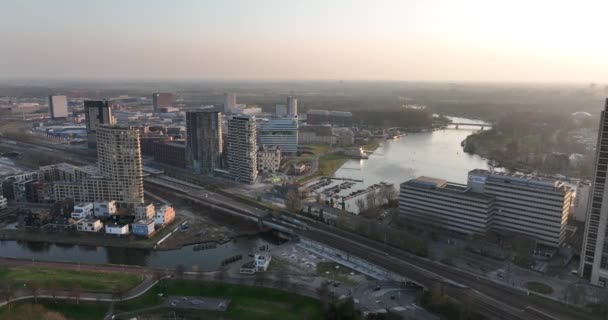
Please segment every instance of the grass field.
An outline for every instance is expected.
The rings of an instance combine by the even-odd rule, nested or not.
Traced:
[[[127,290],[137,285],[143,280],[143,276],[129,273],[110,273],[87,271],[66,270],[50,268],[28,267],[23,266],[19,267],[0,267],[0,281],[8,281],[21,286],[25,283],[35,282],[41,289],[46,289],[53,288],[59,290],[68,290],[78,285],[82,291],[95,292],[111,292],[116,288],[122,291]]]
[[[249,320],[264,319],[280,319],[291,320],[302,319],[305,315],[310,319],[322,319],[323,315],[319,302],[314,299],[289,293],[275,289],[236,285],[214,282],[175,280],[165,280],[144,295],[134,300],[116,304],[116,312],[126,312],[158,305],[162,302],[162,298],[157,294],[172,295],[203,296],[231,299],[231,303],[223,318],[235,320],[245,319]]]
[[[549,294],[553,293],[554,289],[549,286],[543,283],[533,281],[525,283],[525,287],[529,290],[544,294]]]
[[[297,182],[301,184],[321,176],[331,176],[350,158],[342,154],[325,154],[319,158],[318,170],[314,174],[297,180]]]
[[[0,308],[0,320],[29,319],[46,319],[50,320],[61,319],[88,320],[99,320],[103,318],[108,309],[108,303],[88,302],[81,301],[78,305],[76,302],[60,301],[57,303],[48,299],[39,299],[36,304],[31,301],[25,301],[13,303],[10,310],[6,307]]]

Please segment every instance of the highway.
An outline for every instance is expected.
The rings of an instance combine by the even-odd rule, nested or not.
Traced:
[[[587,319],[582,315],[573,311],[564,305],[537,297],[529,296],[527,291],[511,287],[506,284],[493,281],[477,275],[422,258],[392,247],[386,247],[382,243],[308,219],[297,217],[302,224],[303,228],[293,228],[293,214],[281,220],[275,218],[268,221],[290,229],[296,235],[313,240],[377,264],[379,266],[413,280],[429,288],[438,287],[447,295],[471,305],[491,319],[543,319],[578,320]],[[206,204],[253,219],[270,220],[268,211],[241,203],[229,197],[205,190],[201,187],[161,175],[146,178],[145,182],[174,190],[176,195]]]

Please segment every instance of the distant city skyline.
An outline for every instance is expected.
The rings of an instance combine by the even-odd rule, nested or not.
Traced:
[[[428,1],[401,0],[361,1],[336,0],[328,1],[263,0],[257,1],[236,0],[210,1],[111,0],[98,2],[69,0],[43,1],[17,0],[4,3],[0,29],[7,31],[0,34],[3,50],[0,66],[2,79],[167,79],[250,80],[388,80],[407,81],[608,82],[608,44],[605,39],[605,14],[608,10],[608,2],[588,0],[574,2],[541,0],[531,1],[432,0]]]

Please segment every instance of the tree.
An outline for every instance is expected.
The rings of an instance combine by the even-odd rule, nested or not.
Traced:
[[[256,272],[255,275],[255,284],[261,287],[263,286],[266,280],[266,276],[265,272]]]
[[[182,278],[184,275],[186,268],[184,265],[180,264],[179,264],[175,266],[174,275],[178,278]]]
[[[365,213],[367,209],[366,202],[363,198],[359,197],[355,202],[356,207],[357,206],[359,213],[360,214],[361,214]]]
[[[228,267],[226,266],[221,266],[217,272],[215,274],[215,278],[216,280],[221,282],[221,281],[225,280],[228,274]]]
[[[285,203],[288,210],[292,212],[297,212],[301,209],[302,205],[302,202],[300,196],[297,191],[292,189],[287,192]]]
[[[71,294],[73,298],[77,301],[77,304],[79,304],[80,298],[82,293],[82,289],[79,283],[76,283],[71,289]]]
[[[11,285],[10,281],[4,281],[0,283],[0,296],[3,297],[7,304],[8,309],[10,312],[11,308],[11,304],[10,301],[13,297],[13,288]]]
[[[278,282],[278,284],[279,288],[284,289],[286,288],[289,282],[288,277],[287,271],[285,266],[281,266],[277,272]]]
[[[30,293],[34,298],[35,303],[37,303],[38,293],[39,295],[40,288],[37,282],[33,281],[30,281],[28,285]]]
[[[48,290],[53,299],[56,303],[56,297],[59,289],[59,285],[57,281],[53,279],[49,282]]]
[[[397,202],[396,201],[398,197],[398,193],[394,187],[393,185],[389,185],[382,188],[379,192],[380,197],[387,203],[389,207],[396,207]]]

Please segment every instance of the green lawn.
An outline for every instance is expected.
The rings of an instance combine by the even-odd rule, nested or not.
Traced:
[[[165,296],[172,295],[205,296],[232,299],[224,318],[235,320],[245,319],[249,320],[264,319],[302,319],[305,314],[311,319],[322,319],[323,315],[319,302],[311,298],[289,293],[275,289],[226,284],[217,282],[174,280],[165,280],[141,297],[127,302],[119,303],[115,306],[117,312],[126,312],[156,305],[162,302],[162,298],[157,295],[162,292]]]
[[[533,281],[525,283],[525,287],[528,289],[542,294],[550,294],[554,292],[553,288],[543,283]]]
[[[6,307],[0,308],[0,320],[27,319],[63,319],[60,317],[51,317],[52,315],[61,316],[66,319],[81,320],[99,320],[103,318],[108,309],[108,303],[88,302],[82,301],[78,304],[75,302],[58,300],[58,304],[49,299],[39,299],[37,304],[31,300],[27,301],[20,301],[12,304],[10,310]]]
[[[143,280],[143,276],[129,273],[111,273],[88,271],[69,270],[37,267],[23,267],[0,267],[0,282],[8,281],[21,286],[25,283],[35,282],[41,289],[55,288],[59,290],[63,289],[68,290],[78,285],[82,291],[97,292],[112,292],[114,288],[124,291],[136,286]]]

